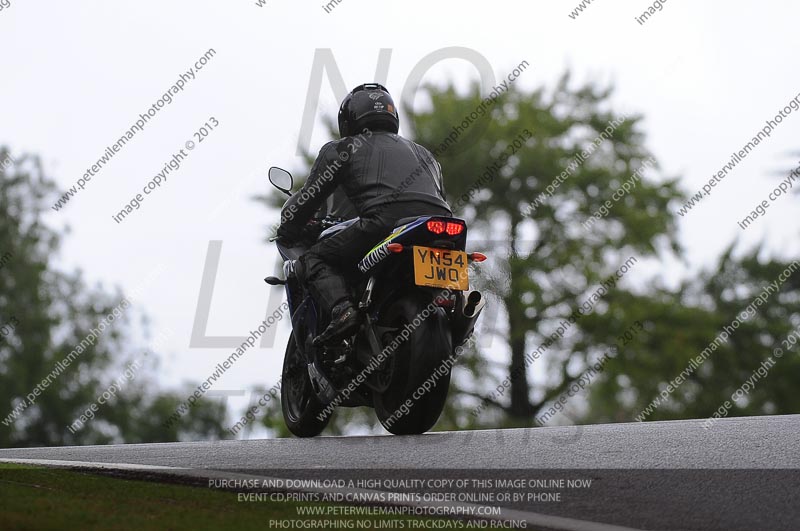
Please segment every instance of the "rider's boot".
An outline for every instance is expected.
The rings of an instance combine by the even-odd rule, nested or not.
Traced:
[[[331,312],[331,321],[327,328],[313,340],[313,345],[318,346],[347,337],[355,333],[359,325],[359,317],[358,312],[352,302],[346,300],[336,305]]]

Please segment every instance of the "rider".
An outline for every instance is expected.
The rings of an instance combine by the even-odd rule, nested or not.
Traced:
[[[386,88],[378,83],[359,85],[346,96],[341,105],[338,117],[340,140],[331,141],[323,146],[302,189],[288,200],[281,211],[281,223],[276,234],[280,239],[290,242],[300,238],[304,227],[324,201],[339,188],[346,194],[359,217],[351,226],[313,245],[300,259],[311,293],[329,312],[331,319],[329,326],[313,340],[318,345],[353,334],[359,325],[359,317],[344,276],[354,270],[357,263],[367,252],[389,234],[400,219],[412,216],[434,215],[451,216],[451,211],[445,200],[440,165],[426,148],[398,135],[399,119],[395,103]]]

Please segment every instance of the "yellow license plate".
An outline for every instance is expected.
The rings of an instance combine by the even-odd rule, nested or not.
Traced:
[[[413,246],[415,282],[416,285],[465,291],[469,289],[468,266],[468,261],[466,253],[462,251],[448,250]]]

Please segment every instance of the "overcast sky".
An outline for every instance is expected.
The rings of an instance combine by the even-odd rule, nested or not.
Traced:
[[[266,171],[270,165],[301,168],[296,152],[307,95],[315,50],[331,49],[348,88],[374,79],[380,49],[391,49],[387,83],[398,98],[410,73],[423,58],[443,48],[464,47],[488,60],[498,80],[525,59],[531,66],[516,82],[524,90],[552,84],[569,67],[578,81],[592,80],[616,85],[614,101],[619,111],[644,113],[648,147],[655,153],[665,176],[680,176],[684,190],[694,192],[800,91],[800,76],[793,53],[800,49],[799,5],[786,0],[766,2],[735,0],[695,2],[672,0],[642,26],[635,21],[648,2],[596,0],[575,21],[568,16],[576,2],[378,1],[343,0],[329,14],[317,3],[268,0],[262,8],[253,0],[218,2],[190,0],[119,2],[88,0],[66,2],[14,0],[0,12],[0,142],[15,153],[41,154],[48,172],[63,189],[70,186],[210,48],[216,55],[60,212],[51,211],[46,221],[73,229],[57,262],[64,269],[82,268],[90,280],[132,291],[160,265],[164,268],[136,302],[136,309],[151,316],[153,331],[171,330],[161,368],[163,386],[205,379],[231,348],[190,348],[190,337],[210,240],[224,241],[210,312],[208,336],[244,336],[264,318],[269,293],[261,278],[272,271],[277,251],[261,239],[278,217],[249,199],[267,190]],[[800,112],[792,114],[690,214],[681,220],[682,238],[688,249],[689,265],[665,263],[647,273],[673,278],[707,265],[737,236],[745,250],[766,237],[769,254],[798,256],[798,199],[783,197],[745,233],[736,225],[780,180],[772,173],[798,166]],[[234,390],[276,382],[288,330],[280,326],[274,348],[258,349],[239,361],[214,388]],[[219,123],[160,188],[146,198],[141,208],[117,225],[111,218],[213,117]],[[480,75],[468,61],[451,59],[434,64],[423,80],[465,87]],[[335,114],[340,97],[324,77],[316,117]],[[310,145],[315,152],[327,139],[318,121]]]

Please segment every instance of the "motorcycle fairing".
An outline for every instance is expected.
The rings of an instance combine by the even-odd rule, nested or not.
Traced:
[[[403,234],[418,227],[433,216],[423,216],[418,218],[414,221],[396,228],[389,236],[376,245],[373,249],[368,252],[358,265],[359,270],[363,273],[367,273],[389,255],[388,245],[393,242]]]

